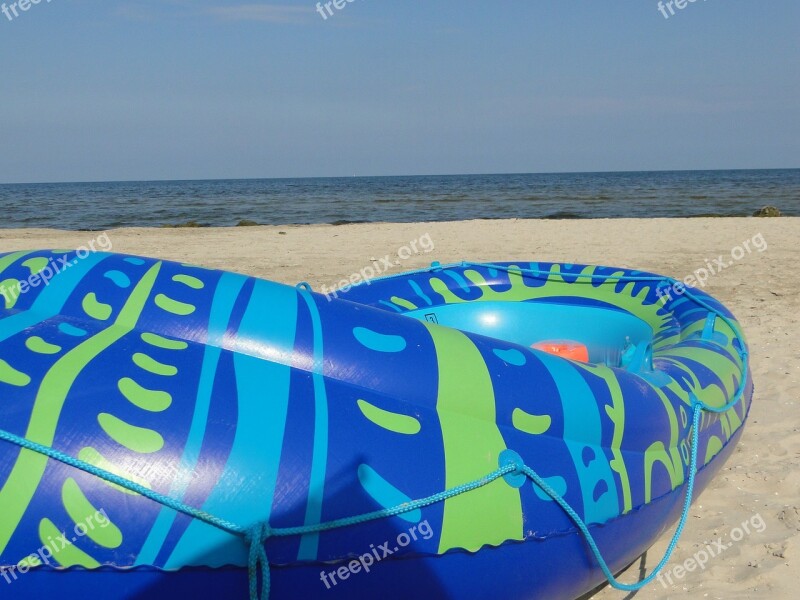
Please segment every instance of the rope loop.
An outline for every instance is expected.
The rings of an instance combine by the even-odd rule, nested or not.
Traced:
[[[268,600],[270,595],[271,580],[270,573],[270,567],[265,547],[266,541],[274,534],[268,523],[264,522],[253,526],[244,532],[244,537],[249,549],[248,559],[249,592],[250,600]],[[259,594],[258,583],[259,572],[262,584]]]

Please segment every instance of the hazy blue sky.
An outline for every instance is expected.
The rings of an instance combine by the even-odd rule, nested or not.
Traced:
[[[325,21],[315,10],[315,2],[249,3],[166,0],[43,0],[11,21],[0,12],[0,182],[267,177],[344,175],[800,167],[800,4],[795,0],[697,0],[666,20],[653,0],[426,1],[354,0]]]

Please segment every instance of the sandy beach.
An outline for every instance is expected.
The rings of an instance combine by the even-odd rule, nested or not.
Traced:
[[[422,267],[432,262],[524,260],[603,264],[652,271],[682,279],[704,268],[708,274],[704,289],[727,304],[741,321],[749,340],[756,391],[751,416],[735,454],[706,492],[696,501],[684,535],[667,572],[672,574],[672,583],[655,581],[636,598],[762,598],[795,598],[797,571],[800,567],[800,441],[800,283],[798,279],[800,218],[696,218],[692,219],[612,220],[509,220],[433,223],[328,225],[177,229],[128,228],[106,231],[114,251],[163,258],[234,271],[291,284],[307,280],[315,289],[330,288],[373,265],[385,265],[386,273]],[[42,248],[67,248],[87,245],[102,232],[0,229],[0,251]],[[718,538],[733,539],[732,530],[760,516],[765,526],[751,529],[702,569],[682,573],[672,569]],[[670,534],[666,534],[647,554],[647,568],[652,567],[664,552]],[[607,588],[593,595],[597,599],[623,598],[626,594]],[[625,582],[635,580],[638,564],[621,577]]]

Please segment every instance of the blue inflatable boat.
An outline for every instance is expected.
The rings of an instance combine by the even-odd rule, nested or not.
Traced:
[[[624,269],[547,263],[455,264],[392,276],[329,295],[226,272],[133,256],[35,251],[0,255],[0,528],[0,591],[16,599],[53,597],[97,599],[236,598],[532,599],[575,598],[609,578],[623,590],[641,583],[619,584],[612,576],[640,556],[678,520],[680,533],[691,501],[720,469],[742,432],[753,393],[745,343],[736,319],[722,304],[699,290],[685,290],[669,278]]]

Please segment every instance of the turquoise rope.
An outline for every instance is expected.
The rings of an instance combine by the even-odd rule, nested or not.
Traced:
[[[266,600],[269,598],[271,589],[271,576],[268,558],[266,552],[265,543],[273,533],[267,523],[260,523],[248,530],[244,537],[249,548],[248,559],[249,593],[251,600],[256,600],[260,597]],[[261,571],[262,583],[260,595],[258,589],[258,575]]]
[[[731,329],[739,342],[742,361],[742,377],[734,397],[722,407],[711,407],[693,397],[692,440],[687,489],[679,522],[664,556],[646,578],[634,584],[623,584],[614,577],[588,527],[577,512],[531,468],[524,463],[505,465],[482,478],[432,495],[428,497],[377,511],[307,526],[272,529],[268,523],[260,523],[248,528],[214,516],[103,469],[49,447],[0,429],[0,439],[66,464],[136,493],[160,504],[233,534],[243,537],[249,548],[248,555],[249,594],[251,600],[269,599],[271,587],[270,566],[265,546],[266,541],[273,537],[295,536],[341,528],[398,515],[434,504],[479,488],[509,474],[523,474],[529,478],[559,505],[576,525],[584,537],[595,559],[612,587],[624,591],[636,591],[650,583],[663,569],[671,558],[687,522],[694,490],[697,463],[700,419],[703,411],[722,413],[733,408],[743,397],[748,369],[748,357],[742,335],[734,322],[686,289],[683,295],[720,317]],[[586,274],[585,277],[602,277],[604,281],[661,281],[674,285],[676,281],[665,277],[599,276]],[[457,266],[479,266],[548,277],[552,272],[529,269],[514,271],[502,265],[463,263]],[[440,270],[446,268],[435,264],[430,269]],[[258,583],[259,571],[262,585],[259,591]]]
[[[249,592],[251,600],[268,599],[271,585],[269,563],[264,544],[272,537],[295,536],[341,528],[398,515],[437,503],[482,487],[516,470],[516,465],[506,465],[481,478],[424,498],[390,508],[313,525],[272,529],[268,523],[260,523],[248,528],[214,516],[96,466],[49,447],[0,429],[0,439],[51,458],[136,493],[169,508],[243,538],[248,545],[248,560]],[[262,585],[259,593],[258,584],[259,571],[262,578]]]
[[[657,565],[647,577],[633,584],[625,584],[617,581],[602,555],[588,527],[574,509],[534,471],[525,465],[518,466],[518,471],[525,474],[557,503],[566,512],[582,533],[594,557],[611,586],[622,591],[627,591],[631,592],[640,590],[657,577],[669,561],[677,545],[687,521],[694,490],[697,461],[697,452],[701,407],[699,404],[694,407],[691,457],[689,474],[682,512],[676,530],[664,555]]]
[[[43,455],[83,471],[155,501],[167,507],[212,525],[220,529],[236,534],[243,535],[247,530],[235,524],[186,505],[181,502],[134,482],[86,462],[68,455],[60,451],[0,429],[0,439],[14,444],[23,448]]]

